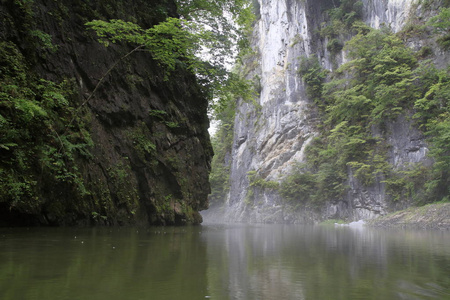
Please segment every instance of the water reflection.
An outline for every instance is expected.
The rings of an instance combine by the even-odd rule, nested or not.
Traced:
[[[155,299],[203,299],[206,291],[206,267],[204,258],[206,254],[205,245],[199,241],[199,233],[178,228],[155,229],[142,231],[135,229],[100,229],[79,230],[67,229],[33,229],[25,232],[19,229],[2,232],[0,236],[0,299]]]
[[[209,227],[203,237],[208,245],[208,272],[209,286],[216,299],[450,299],[450,242],[448,232],[385,231],[364,229],[265,225],[240,227],[239,226]]]
[[[54,229],[0,229],[0,299],[225,299],[450,299],[450,234],[446,232],[356,229],[352,228],[316,227],[277,225],[207,225],[198,227],[182,227],[138,229],[134,228]]]

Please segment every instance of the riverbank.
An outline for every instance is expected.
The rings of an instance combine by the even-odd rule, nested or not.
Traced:
[[[420,207],[411,207],[405,210],[396,212],[374,219],[366,221],[366,225],[372,227],[392,227],[432,229],[443,229],[450,230],[450,203],[438,203],[436,204],[431,204]]]

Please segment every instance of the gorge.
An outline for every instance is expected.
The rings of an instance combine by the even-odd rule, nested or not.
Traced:
[[[315,223],[328,219],[351,221],[374,218],[406,207],[449,201],[450,171],[450,115],[448,103],[450,96],[450,27],[449,0],[290,0],[142,1],[92,1],[4,0],[0,6],[0,226],[172,225],[199,224],[204,219],[259,223]],[[210,143],[208,114],[215,109],[220,129]],[[239,52],[235,74],[225,69],[229,52]],[[196,51],[206,45],[214,51],[210,61],[202,61]],[[200,29],[196,13],[208,24],[205,31]],[[235,24],[228,19],[228,13],[236,15]]]
[[[213,161],[213,189],[211,209],[204,214],[206,220],[277,223],[312,223],[327,219],[340,219],[351,221],[373,218],[411,205],[448,199],[449,192],[448,161],[448,138],[441,139],[434,135],[448,133],[449,63],[448,46],[444,44],[448,36],[448,27],[438,34],[430,19],[448,11],[448,1],[371,0],[357,1],[291,1],[262,1],[254,1],[257,19],[251,36],[253,53],[245,59],[241,70],[247,78],[254,81],[258,94],[254,101],[237,101],[235,110],[222,115],[222,127],[216,139],[216,154],[219,160]],[[224,186],[214,182],[216,178],[226,182]]]
[[[450,0],[1,0],[0,5],[0,292],[1,300],[198,299],[312,299],[450,299],[450,58]],[[210,115],[217,132],[209,135]]]

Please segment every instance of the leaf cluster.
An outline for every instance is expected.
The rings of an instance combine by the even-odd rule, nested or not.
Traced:
[[[328,72],[322,68],[318,59],[316,55],[313,55],[309,57],[301,57],[300,62],[298,73],[302,77],[306,84],[306,91],[308,98],[314,100],[316,104],[320,105],[320,100],[322,93],[323,85],[327,76]]]
[[[442,9],[441,7],[439,14],[433,17],[429,20],[428,25],[430,25],[434,28],[436,33],[439,34],[438,42],[443,48],[447,50],[450,49],[450,7],[443,7]]]
[[[92,145],[92,141],[83,119],[77,117],[75,122],[69,128],[65,127],[69,119],[73,118],[76,104],[73,97],[73,85],[68,79],[58,83],[38,78],[28,70],[26,61],[14,43],[10,42],[0,42],[0,49],[0,188],[0,201],[23,212],[29,212],[38,207],[41,202],[46,200],[41,198],[42,190],[51,184],[55,191],[58,186],[80,196],[88,194],[79,170],[75,162],[78,158],[90,156],[89,150]]]
[[[320,36],[328,38],[327,49],[333,56],[343,49],[344,44],[342,40],[344,36],[354,31],[353,25],[361,20],[363,3],[359,0],[341,0],[339,6],[326,11],[327,21],[321,24],[321,28],[319,32]]]
[[[91,29],[95,31],[101,43],[107,46],[111,43],[126,43],[134,46],[136,50],[148,52],[165,70],[164,78],[168,80],[172,73],[178,69],[187,70],[196,75],[199,82],[211,104],[218,103],[215,107],[221,109],[233,98],[239,97],[249,98],[252,94],[252,85],[228,69],[236,58],[236,54],[247,46],[246,39],[253,17],[249,3],[245,0],[217,0],[213,1],[193,0],[191,1],[178,1],[179,18],[168,17],[165,21],[146,29],[134,23],[121,20],[94,20],[85,24]]]

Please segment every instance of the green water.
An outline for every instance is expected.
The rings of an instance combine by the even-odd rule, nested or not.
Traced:
[[[143,228],[102,228],[80,229],[66,228],[0,229],[0,300],[42,299],[153,299],[318,299],[450,299],[450,232],[434,231],[379,230],[347,228],[270,225],[205,225],[195,227]]]

